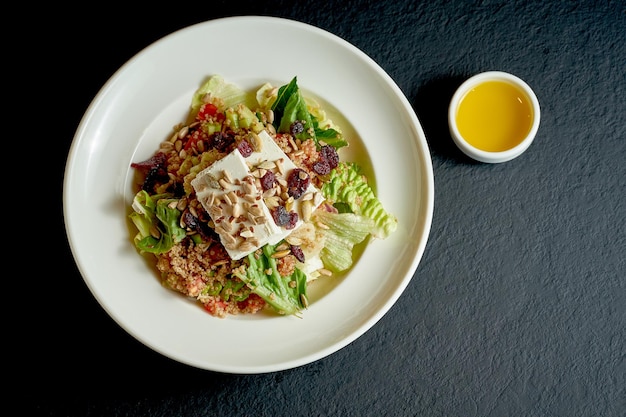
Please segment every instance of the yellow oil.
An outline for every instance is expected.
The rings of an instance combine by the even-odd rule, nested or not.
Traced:
[[[530,130],[533,122],[533,113],[531,103],[525,93],[517,87],[504,81],[488,81],[478,85],[469,91],[462,97],[456,114],[458,130],[465,140],[473,146],[484,151],[498,152],[510,149],[517,145],[526,137]]]

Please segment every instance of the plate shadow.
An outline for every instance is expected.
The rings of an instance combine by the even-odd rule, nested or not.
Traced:
[[[464,154],[455,144],[449,132],[448,119],[448,110],[449,104],[457,88],[465,81],[467,77],[459,76],[450,76],[431,80],[418,88],[417,92],[410,97],[411,104],[416,112],[425,134],[429,146],[434,156],[442,157],[460,163],[464,163],[475,164],[476,162]]]

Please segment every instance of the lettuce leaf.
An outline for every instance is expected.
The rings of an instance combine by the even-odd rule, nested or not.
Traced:
[[[261,109],[270,109],[274,103],[277,97],[271,93],[274,89],[274,86],[268,82],[266,82],[257,90],[256,95],[256,99]]]
[[[329,227],[317,230],[324,237],[325,243],[320,253],[320,257],[326,268],[334,272],[340,272],[349,269],[353,263],[353,252],[354,246],[362,242],[369,236],[371,231],[374,226],[374,221],[367,217],[352,213],[337,213],[319,210],[315,212],[314,219]]]
[[[305,98],[308,110],[311,115],[314,127],[316,139],[330,145],[338,149],[345,146],[348,146],[348,142],[344,138],[340,127],[335,124],[327,115],[325,111],[317,101],[309,97]]]
[[[157,254],[169,251],[173,245],[180,242],[186,235],[186,231],[179,225],[181,213],[176,207],[172,208],[169,207],[170,203],[175,203],[179,200],[172,198],[171,194],[167,193],[150,196],[146,191],[142,190],[135,195],[132,206],[135,211],[128,216],[137,228],[138,232],[134,238],[134,244],[139,251]],[[158,235],[158,238],[153,235]]]
[[[289,83],[280,87],[276,98],[272,105],[272,109],[274,112],[274,126],[279,133],[291,133],[291,125],[296,121],[302,121],[304,128],[302,132],[295,134],[296,138],[303,140],[309,139],[313,139],[318,147],[321,147],[320,140],[329,145],[339,148],[348,145],[340,130],[335,128],[334,124],[326,119],[325,114],[316,110],[316,102],[312,100],[308,102],[301,93],[297,84],[297,77],[294,77]],[[315,115],[323,117],[325,123],[321,124]]]
[[[298,90],[297,81],[297,77],[294,77],[288,84],[284,85],[279,88],[277,97],[273,103],[271,108],[274,112],[275,119],[274,120],[274,125],[278,130],[278,127],[281,123],[288,101],[291,96],[295,94],[299,94]]]
[[[322,187],[322,192],[325,198],[337,207],[345,211],[348,209],[353,213],[367,217],[375,221],[371,230],[372,236],[383,239],[387,237],[397,229],[397,218],[392,214],[387,212],[362,173],[359,165],[352,162],[340,162],[338,166],[330,172],[329,179]]]
[[[290,315],[299,313],[302,308],[306,308],[308,304],[306,297],[306,285],[307,277],[305,273],[296,268],[292,276],[282,277],[278,271],[276,259],[271,256],[276,252],[276,245],[267,244],[262,249],[262,253],[254,252],[247,256],[248,266],[234,270],[233,274],[247,284],[253,292],[262,298],[280,314]],[[290,285],[291,280],[295,283]]]
[[[234,84],[226,82],[224,78],[220,75],[213,75],[197,89],[192,97],[191,108],[191,114],[194,118],[203,102],[204,98],[206,94],[210,94],[214,97],[218,98],[221,102],[220,110],[223,111],[228,108],[236,105],[242,103],[249,108],[253,109],[258,106],[255,93],[243,90],[238,86]]]
[[[280,121],[277,131],[283,133],[290,133],[290,128],[293,123],[298,120],[302,122],[304,128],[302,132],[295,134],[296,138],[303,140],[311,138],[316,141],[313,122],[305,101],[300,93],[296,83],[295,76],[291,83],[279,89],[279,94],[274,106],[275,118],[277,115],[277,110]],[[281,105],[284,101],[284,106]]]

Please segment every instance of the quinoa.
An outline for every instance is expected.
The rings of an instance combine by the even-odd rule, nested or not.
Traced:
[[[294,255],[290,254],[280,259],[277,262],[277,269],[281,276],[289,276],[295,271],[296,265],[296,259]]]
[[[316,175],[311,167],[315,162],[319,160],[319,154],[315,143],[312,139],[308,139],[302,142],[298,139],[294,139],[290,134],[279,134],[274,137],[275,141],[279,146],[289,157],[295,165],[304,170],[315,179]]]
[[[224,252],[218,243],[213,243],[207,248],[202,245],[195,245],[189,238],[175,245],[167,252],[157,255],[156,267],[160,271],[163,283],[166,287],[179,292],[200,302],[213,316],[224,317],[229,314],[255,313],[265,307],[265,302],[259,297],[251,293],[250,289],[239,279],[231,275],[233,266],[240,263],[224,258]],[[251,296],[253,300],[244,302],[242,302]]]

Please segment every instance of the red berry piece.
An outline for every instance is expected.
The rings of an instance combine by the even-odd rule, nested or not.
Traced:
[[[309,176],[307,172],[300,168],[296,168],[291,171],[288,177],[287,182],[287,194],[295,199],[299,199],[309,186],[311,181]]]
[[[295,245],[291,245],[290,247],[291,253],[295,256],[297,260],[303,263],[305,262],[305,257],[303,252],[300,246]]]
[[[271,213],[275,223],[279,226],[284,227],[289,230],[294,228],[298,220],[298,215],[294,212],[287,212],[284,206],[279,205],[271,211]]]
[[[328,174],[331,170],[330,166],[327,162],[319,160],[315,162],[312,166],[312,170],[319,175],[324,175]]]
[[[290,126],[290,132],[294,137],[298,134],[302,133],[304,130],[304,126],[303,121],[299,120],[295,120]]]
[[[262,176],[260,180],[263,191],[266,191],[274,187],[276,181],[275,174],[271,171],[268,170],[265,175]]]
[[[244,140],[240,141],[237,147],[242,156],[245,158],[249,157],[252,154],[253,150],[251,146],[247,140]]]
[[[336,150],[333,146],[325,145],[321,147],[319,152],[321,161],[328,163],[331,170],[337,167],[339,162],[339,158],[338,154]]]

